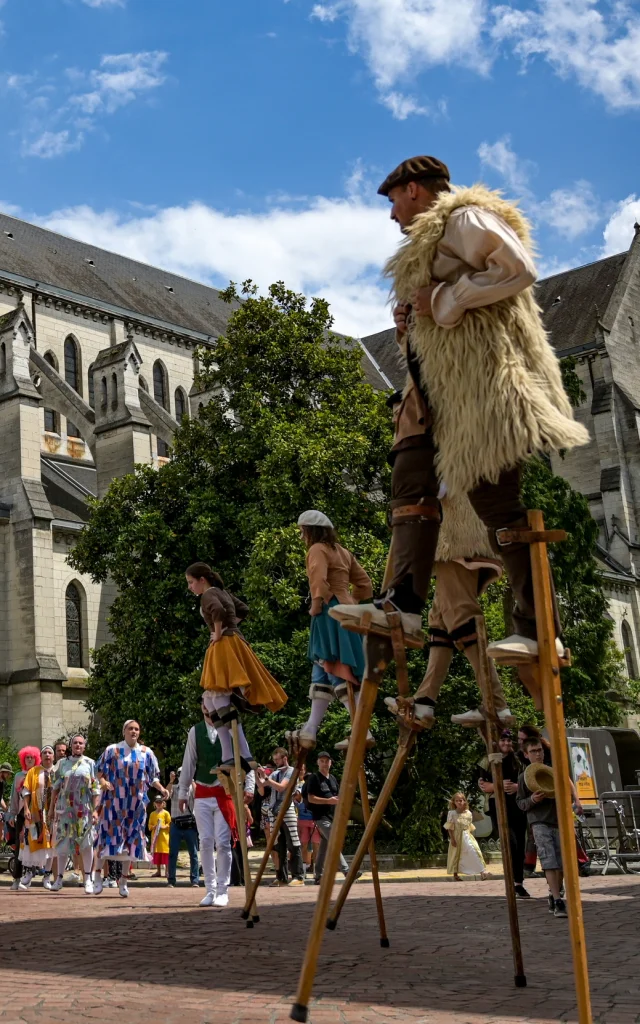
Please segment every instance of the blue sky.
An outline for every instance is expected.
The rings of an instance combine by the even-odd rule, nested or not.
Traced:
[[[338,329],[361,334],[387,327],[390,319],[378,270],[399,239],[376,185],[403,157],[429,152],[448,162],[456,184],[482,179],[520,200],[535,224],[542,275],[628,248],[640,207],[640,2],[593,0],[327,0],[63,0],[0,0],[4,145],[0,146],[1,202],[6,211],[101,246],[216,284],[252,277],[262,287],[281,277],[291,286],[330,299]]]

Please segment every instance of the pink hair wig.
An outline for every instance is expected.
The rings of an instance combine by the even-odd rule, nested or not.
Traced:
[[[18,756],[23,770],[27,772],[26,761],[26,757],[31,756],[35,758],[35,765],[41,765],[41,755],[39,749],[33,746],[26,746],[18,751]]]

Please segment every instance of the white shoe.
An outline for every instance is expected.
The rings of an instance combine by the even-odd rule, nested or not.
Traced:
[[[50,873],[49,873],[44,876],[42,885],[45,890],[51,890],[53,884],[51,880]]]
[[[104,887],[112,888],[116,888],[118,884],[116,880],[111,878],[107,878],[104,882]],[[94,881],[94,887],[95,885],[95,879]]]
[[[102,875],[96,875],[93,882],[93,895],[98,895],[102,893],[104,885]]]
[[[350,740],[350,735],[343,740],[334,745],[334,749],[341,751],[346,751],[348,748]],[[368,730],[366,740],[365,749],[369,750],[376,746],[376,742],[370,730]]]
[[[59,875],[50,887],[51,891],[57,892],[61,890],[63,886],[63,877]]]
[[[390,635],[390,630],[385,612],[372,603],[358,605],[337,605],[329,608],[329,615],[346,628],[361,626],[362,616],[366,613],[371,614],[371,623],[380,628],[383,633]],[[401,613],[401,622],[404,633],[410,640],[419,642],[421,646],[424,639],[422,629],[422,615],[410,613]]]
[[[19,890],[24,891],[28,890],[30,888],[33,876],[29,874],[25,873],[19,883]]]
[[[214,906],[219,907],[226,907],[229,902],[229,898],[227,893],[221,893],[215,897],[214,902]]]
[[[538,657],[538,641],[517,634],[513,634],[506,638],[492,643],[487,648],[488,655],[493,658],[520,657],[527,659],[534,659]],[[560,638],[555,638],[556,651],[559,658],[564,656],[564,646]]]
[[[125,898],[129,898],[129,890],[125,880],[121,880],[119,887],[119,893],[121,897]]]
[[[84,883],[84,892],[87,894],[94,894],[94,884],[90,877]]]
[[[203,907],[209,907],[213,905],[215,900],[217,899],[215,891],[209,891],[201,901],[199,905]]]
[[[70,881],[79,884],[83,884],[83,881],[80,875],[76,871],[72,871],[69,875]]]
[[[463,713],[451,716],[452,723],[464,726],[475,726],[483,723],[485,719],[481,711],[478,709],[474,710],[469,710]],[[497,717],[501,723],[506,724],[513,721],[514,717],[507,707],[497,713]]]
[[[19,880],[16,879],[15,878],[10,887],[10,891],[18,891],[20,886]]]
[[[435,709],[430,705],[419,703],[414,703],[414,718],[420,721],[426,721],[435,719]],[[396,699],[392,697],[386,697],[383,701],[392,715],[398,715],[398,705]]]
[[[311,750],[315,748],[316,744],[316,732],[304,727],[303,728],[285,732],[285,737],[288,742],[292,744],[293,748],[299,747],[304,749]]]

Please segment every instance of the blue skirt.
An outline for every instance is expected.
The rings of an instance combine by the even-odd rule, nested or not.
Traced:
[[[350,667],[355,677],[360,680],[363,676],[365,663],[362,637],[358,634],[346,630],[334,619],[328,615],[329,608],[341,603],[334,596],[328,605],[324,604],[322,614],[312,617],[308,650],[308,657],[311,662],[324,661],[334,662],[338,661]]]

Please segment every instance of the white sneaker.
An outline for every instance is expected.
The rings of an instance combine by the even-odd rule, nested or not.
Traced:
[[[346,751],[348,748],[350,740],[350,735],[343,740],[338,742],[334,745],[334,749],[341,751]],[[369,750],[376,746],[376,742],[370,730],[368,730],[366,740],[365,749]]]
[[[87,894],[94,894],[94,884],[90,877],[84,883],[84,892]]]
[[[476,709],[467,711],[466,712],[451,716],[452,723],[464,726],[475,726],[484,723],[484,717],[481,711]],[[501,723],[506,724],[513,721],[514,717],[507,707],[497,713],[497,717]]]
[[[227,893],[222,893],[215,896],[214,902],[214,906],[219,907],[226,907],[229,902],[229,898]]]
[[[116,888],[118,884],[116,880],[111,878],[107,878],[104,882],[104,887],[112,888]],[[94,886],[95,884],[95,879],[94,881]]]
[[[15,879],[12,883],[10,887],[10,891],[18,891],[20,886],[19,880]]]
[[[52,884],[50,873],[49,873],[44,876],[42,885],[45,890],[51,890],[53,883]]]
[[[82,877],[76,871],[72,871],[69,875],[69,879],[72,883],[74,882],[77,884],[83,884]]]
[[[383,633],[390,635],[390,630],[385,612],[372,603],[358,605],[337,605],[329,608],[329,615],[335,619],[347,629],[360,626],[362,621],[362,616],[366,613],[371,614],[371,623],[380,628]],[[414,613],[401,613],[401,620],[403,631],[408,638],[422,644],[424,639],[422,628],[422,616]]]
[[[316,732],[303,726],[302,728],[285,732],[285,737],[288,742],[292,744],[293,748],[297,746],[304,749],[311,750],[315,748],[316,744]]]
[[[414,717],[419,721],[433,720],[435,717],[435,709],[430,705],[419,703],[414,703]],[[398,715],[398,705],[396,699],[392,697],[386,697],[383,701],[392,715]]]
[[[57,892],[61,890],[63,886],[63,876],[58,876],[54,882],[50,886],[51,891]]]
[[[102,893],[104,885],[102,875],[96,875],[93,882],[93,895],[98,895]]]
[[[534,659],[538,657],[538,641],[517,634],[513,634],[502,640],[496,641],[488,645],[487,652],[489,656],[494,658],[519,657],[526,659]],[[557,653],[559,658],[564,656],[564,645],[560,639],[556,637],[555,644]]]
[[[125,898],[129,898],[129,890],[125,880],[121,880],[119,887],[119,893],[121,897]]]
[[[30,888],[33,876],[31,874],[25,873],[22,877],[19,883],[19,890],[24,891],[28,890]]]
[[[214,901],[216,900],[216,895],[215,891],[209,891],[201,901],[199,905],[203,907],[208,907],[214,905]]]

